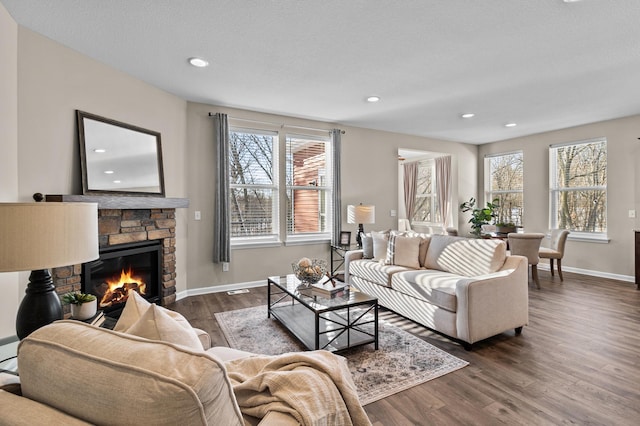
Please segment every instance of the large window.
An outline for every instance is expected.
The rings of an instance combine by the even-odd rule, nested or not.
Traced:
[[[230,132],[229,163],[230,185],[230,225],[232,238],[246,238],[251,237],[269,240],[275,240],[278,236],[278,192],[277,159],[278,137],[277,133],[243,129],[232,128]]]
[[[523,209],[523,166],[524,164],[522,152],[515,152],[493,155],[485,157],[485,195],[487,201],[498,200],[499,209],[497,211],[497,223],[512,223],[519,226],[522,226]]]
[[[550,146],[550,199],[551,213],[550,224],[552,228],[569,229],[574,235],[585,234],[595,234],[606,235],[607,227],[607,144],[606,139],[601,138],[592,140],[560,145]]]
[[[436,183],[435,162],[432,158],[427,160],[423,160],[418,163],[418,169],[416,189],[414,214],[411,219],[411,223],[426,224],[432,224],[441,222],[437,202]]]
[[[330,142],[328,138],[286,135],[286,177],[287,199],[287,234],[290,240],[294,235],[326,234],[328,236],[330,232],[330,223],[329,216],[331,211],[332,191],[331,173],[328,169],[331,163]]]
[[[333,188],[331,176],[332,145],[329,136],[307,135],[285,135],[275,131],[258,130],[230,127],[229,167],[230,179],[230,219],[232,244],[236,246],[248,246],[261,243],[314,241],[331,239],[332,222],[331,217]]]

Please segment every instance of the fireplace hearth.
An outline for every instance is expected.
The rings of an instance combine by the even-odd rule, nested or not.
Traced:
[[[160,302],[162,265],[162,243],[156,240],[142,242],[123,244],[101,248],[99,259],[82,265],[82,281],[81,288],[84,293],[94,294],[98,299],[98,307],[108,315],[118,317],[130,293],[135,291],[152,303]]]

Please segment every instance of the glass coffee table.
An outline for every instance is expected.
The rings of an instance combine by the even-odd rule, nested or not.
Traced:
[[[321,349],[335,351],[373,343],[376,350],[378,349],[378,307],[377,298],[364,293],[347,289],[333,296],[319,294],[311,288],[301,287],[301,282],[292,274],[284,276],[276,276],[268,277],[268,317],[274,317],[310,350]]]

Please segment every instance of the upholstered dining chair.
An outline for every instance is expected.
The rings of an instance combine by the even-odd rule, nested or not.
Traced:
[[[539,262],[539,251],[541,242],[545,235],[541,233],[509,233],[508,236],[509,250],[512,255],[518,255],[527,257],[529,265],[531,265],[531,269],[532,277],[538,290],[540,287],[537,270],[537,265]]]
[[[551,276],[554,276],[554,260],[557,260],[557,269],[561,282],[563,278],[561,266],[561,261],[564,255],[566,239],[570,232],[568,230],[560,229],[551,229],[550,247],[540,247],[539,252],[539,257],[542,258],[549,259]]]

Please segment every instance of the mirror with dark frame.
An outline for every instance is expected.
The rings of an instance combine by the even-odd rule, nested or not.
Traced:
[[[165,197],[161,143],[160,133],[85,112],[76,110],[81,159],[83,193],[87,195],[92,194],[112,194]]]

